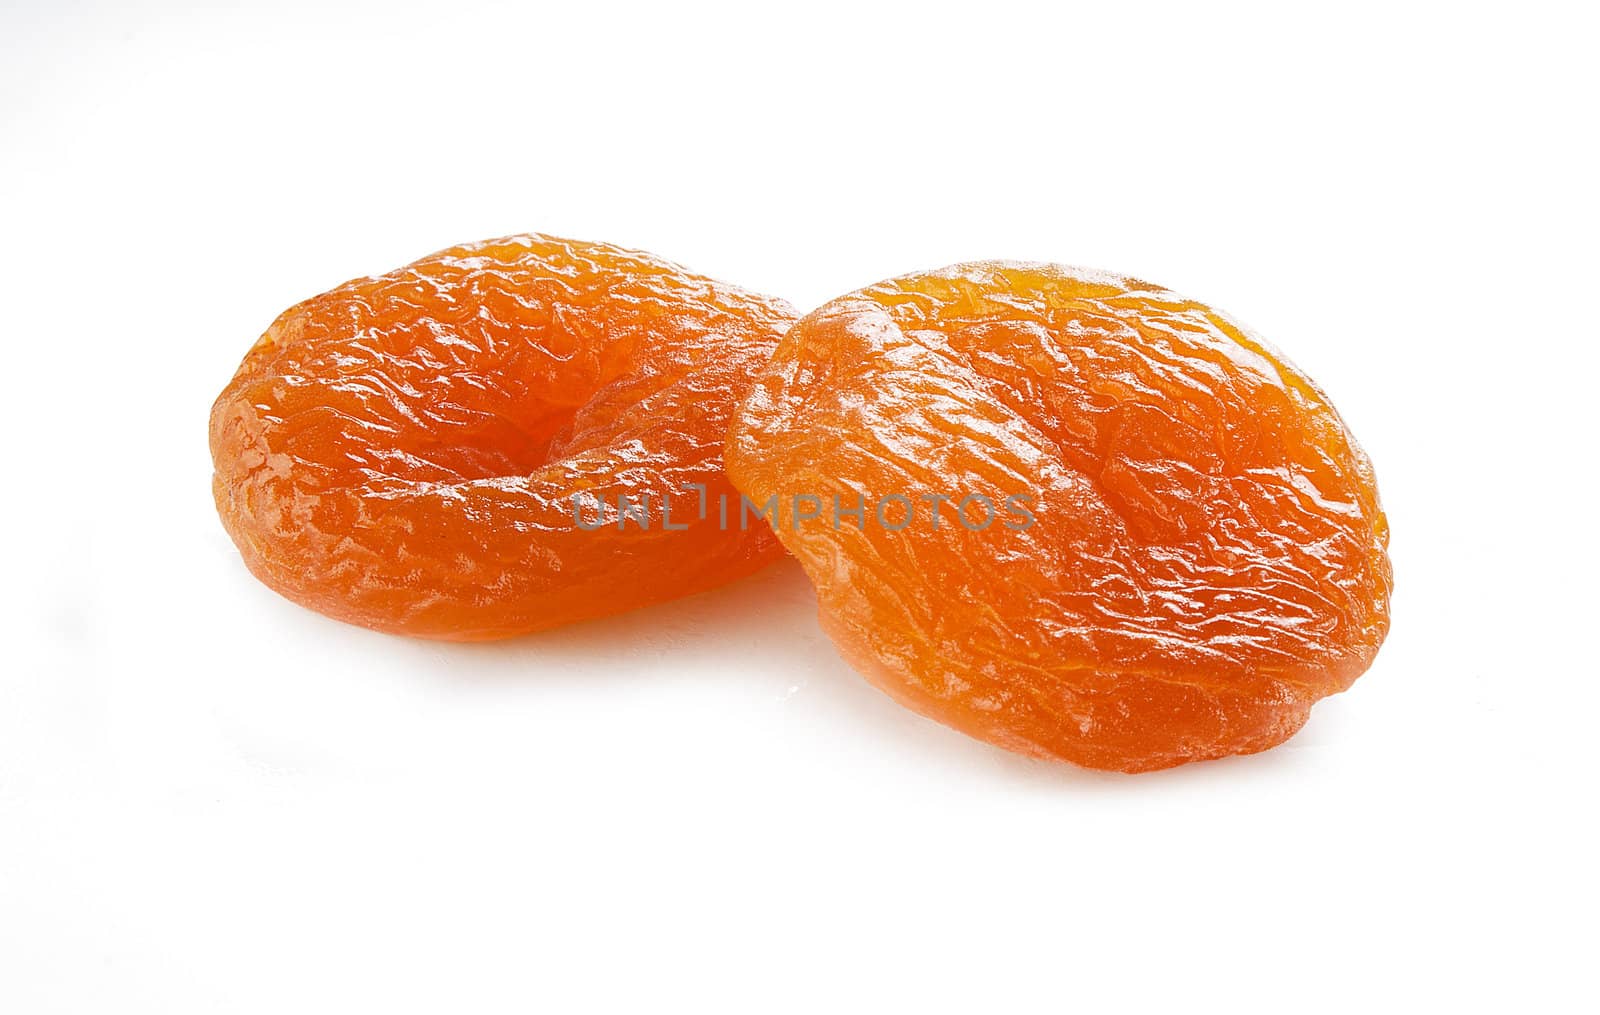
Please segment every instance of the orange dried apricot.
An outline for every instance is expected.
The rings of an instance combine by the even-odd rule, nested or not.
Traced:
[[[257,342],[213,407],[210,424],[216,508],[252,573],[289,599],[338,619],[385,631],[456,641],[506,637],[686,595],[745,575],[782,552],[765,526],[727,527],[692,510],[695,500],[733,494],[722,468],[722,443],[733,411],[794,315],[786,303],[700,276],[645,253],[604,244],[527,234],[455,247],[379,276],[357,279],[286,310]]]
[[[1388,529],[1371,466],[1321,389],[1263,341],[1209,307],[1135,279],[1050,264],[968,263],[887,281],[838,298],[805,316],[783,339],[731,429],[728,472],[752,502],[776,507],[778,535],[816,584],[822,623],[850,662],[900,703],[970,735],[1025,754],[1129,773],[1270,748],[1297,732],[1317,699],[1345,689],[1370,665],[1389,627]]]

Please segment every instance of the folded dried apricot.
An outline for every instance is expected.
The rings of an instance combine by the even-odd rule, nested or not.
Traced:
[[[1389,627],[1388,530],[1371,467],[1325,395],[1279,353],[1215,310],[1134,279],[1050,265],[973,262],[887,281],[834,300],[804,317],[784,338],[732,427],[727,454],[730,476],[751,502],[775,509],[779,537],[805,566],[818,591],[822,622],[848,660],[901,703],[966,733],[1021,753],[1129,773],[1273,747],[1299,730],[1315,700],[1348,687],[1371,663]]]
[[[647,254],[603,244],[526,235],[454,247],[383,275],[355,280],[284,311],[255,345],[213,407],[210,428],[216,507],[252,573],[286,597],[330,616],[385,631],[452,640],[498,639],[701,591],[752,571],[782,552],[765,526],[729,527],[694,504],[733,493],[722,468],[722,443],[733,411],[794,315],[786,303],[699,276]]]

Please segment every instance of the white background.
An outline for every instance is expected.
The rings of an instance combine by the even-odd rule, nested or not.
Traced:
[[[0,684],[0,1012],[1012,1011],[1595,1010],[1595,485],[1597,70],[1585,4],[962,5],[513,6],[82,3],[6,0],[0,18],[0,335],[4,342],[4,664]],[[985,256],[1053,260],[1131,272],[1232,311],[1284,349],[1328,390],[1374,459],[1394,532],[1394,630],[1375,667],[1348,693],[1319,705],[1303,734],[1271,753],[1135,778],[1012,758],[901,710],[844,667],[816,626],[810,587],[792,564],[695,599],[510,643],[455,647],[375,635],[299,610],[251,579],[213,515],[206,411],[255,337],[290,302],[454,243],[523,230],[623,242],[807,306],[891,274]]]

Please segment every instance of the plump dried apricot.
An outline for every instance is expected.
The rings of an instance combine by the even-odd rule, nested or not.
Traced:
[[[255,345],[212,409],[210,431],[217,510],[253,574],[285,597],[336,618],[385,631],[460,641],[506,637],[693,593],[744,575],[782,552],[765,526],[726,527],[694,505],[732,493],[722,469],[722,444],[732,413],[794,314],[785,303],[699,276],[647,254],[603,244],[526,235],[454,247],[378,277],[360,278],[286,310]]]
[[[1272,747],[1299,730],[1315,700],[1348,687],[1371,663],[1389,625],[1388,531],[1370,466],[1323,392],[1273,349],[1213,309],[1134,279],[1050,265],[974,262],[892,280],[841,297],[810,313],[789,331],[734,423],[727,452],[729,474],[751,502],[776,508],[778,536],[804,565],[817,588],[822,622],[848,660],[901,703],[975,737],[1027,754],[1131,773]]]

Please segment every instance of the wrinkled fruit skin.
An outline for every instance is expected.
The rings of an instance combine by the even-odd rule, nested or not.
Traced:
[[[1323,393],[1276,351],[1208,307],[1133,279],[1052,265],[973,262],[884,282],[825,304],[792,327],[733,425],[726,459],[734,483],[756,504],[779,495],[778,534],[817,586],[822,622],[849,662],[906,706],[982,740],[1025,754],[1131,773],[1271,748],[1299,730],[1315,700],[1347,688],[1371,663],[1389,626],[1388,530],[1370,464]],[[887,494],[985,495],[1001,519],[980,530],[963,527],[947,502],[936,530],[928,503],[898,532],[877,523],[871,506]],[[797,523],[794,495],[815,495],[828,505],[820,518]],[[1002,506],[1017,492],[1031,496],[1032,524]],[[867,524],[831,511],[834,495],[846,509],[864,499]],[[980,502],[970,502],[968,525],[988,517]],[[906,520],[896,504],[885,515],[893,525]]]
[[[702,277],[647,254],[602,244],[526,235],[454,247],[381,276],[358,279],[288,309],[266,330],[212,408],[210,427],[216,508],[252,573],[291,600],[335,618],[384,631],[451,640],[499,639],[698,592],[753,571],[782,552],[766,526],[728,530],[684,511],[663,527],[659,498],[671,493],[681,513],[688,483],[733,496],[722,467],[723,440],[733,412],[794,315],[785,303]],[[613,523],[619,496],[650,496],[653,525],[585,531],[575,523],[572,494],[601,498]]]

